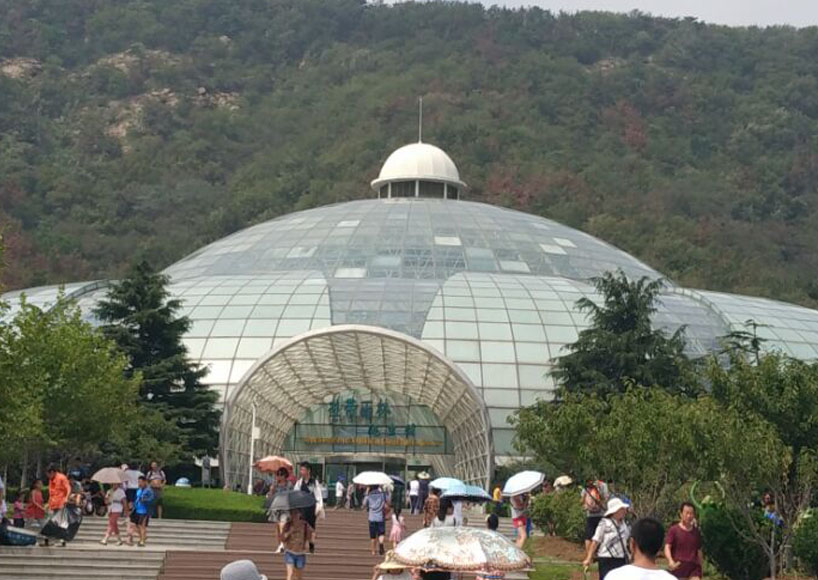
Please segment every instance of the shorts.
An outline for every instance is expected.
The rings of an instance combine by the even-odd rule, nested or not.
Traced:
[[[586,523],[585,540],[592,540],[598,526],[603,517],[604,516],[598,515],[600,516],[587,516]]]
[[[150,519],[150,514],[137,514],[134,510],[130,515],[130,520],[134,525],[147,527]]]
[[[677,578],[702,578],[702,568],[698,562],[680,562],[680,566],[670,573]]]
[[[384,536],[386,527],[385,525],[385,521],[369,521],[369,531],[370,539],[375,539],[380,536]]]
[[[163,505],[163,488],[152,488],[154,495],[154,501],[153,503],[154,507]]]
[[[304,569],[306,565],[306,561],[307,559],[306,554],[296,554],[292,552],[285,551],[284,556],[284,561],[287,566],[292,566],[296,569]]]
[[[518,516],[520,517],[513,518],[512,523],[514,528],[527,528],[527,522],[528,518],[525,516]]]
[[[127,500],[131,504],[135,503],[137,489],[135,488],[129,488],[125,490]]]

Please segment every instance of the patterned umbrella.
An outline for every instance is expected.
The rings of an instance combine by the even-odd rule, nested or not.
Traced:
[[[288,474],[292,475],[294,470],[292,462],[283,457],[272,455],[263,458],[255,462],[254,467],[261,472],[274,473],[283,467],[288,470]]]
[[[530,492],[543,484],[545,477],[543,473],[535,471],[524,471],[514,475],[508,479],[502,491],[503,496],[512,496],[519,495]]]
[[[519,570],[529,567],[531,562],[527,554],[504,536],[496,532],[484,529],[464,527],[439,527],[424,529],[413,534],[400,543],[394,551],[394,559],[409,566],[430,569],[443,569],[453,571],[506,571]]]

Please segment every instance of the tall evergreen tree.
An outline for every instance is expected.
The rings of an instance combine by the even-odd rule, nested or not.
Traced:
[[[189,361],[182,337],[192,324],[187,317],[176,315],[182,305],[179,300],[171,299],[167,287],[169,280],[165,275],[154,272],[147,262],[143,261],[134,266],[125,278],[112,286],[106,300],[100,301],[95,311],[96,316],[105,323],[104,332],[117,343],[130,359],[130,373],[140,372],[142,377],[140,396],[144,404],[157,407],[170,420],[176,424],[183,434],[185,450],[193,456],[214,453],[218,443],[218,429],[220,413],[215,407],[217,394],[200,381],[208,371]]]
[[[629,384],[648,386],[660,386],[672,392],[690,394],[698,392],[698,385],[691,361],[685,354],[684,326],[669,336],[665,331],[651,327],[651,316],[656,310],[656,301],[664,283],[660,280],[651,280],[645,277],[633,282],[621,271],[614,274],[610,272],[591,280],[603,299],[600,305],[584,297],[575,305],[590,316],[591,326],[580,333],[577,341],[567,347],[570,353],[558,359],[553,373],[563,392],[607,395],[625,392]]]

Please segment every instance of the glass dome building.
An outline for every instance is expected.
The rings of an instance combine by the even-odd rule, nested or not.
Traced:
[[[194,324],[184,339],[191,358],[210,369],[205,380],[219,391],[224,410],[220,453],[222,476],[230,485],[248,483],[250,457],[276,453],[323,462],[327,481],[341,472],[378,466],[404,470],[431,469],[477,483],[487,483],[495,465],[514,455],[508,417],[519,408],[552,394],[551,363],[588,323],[574,305],[582,297],[599,300],[587,279],[619,268],[631,277],[661,277],[658,272],[626,253],[587,234],[541,217],[461,199],[466,187],[449,155],[432,145],[417,143],[396,150],[371,185],[378,198],[336,204],[290,214],[242,230],[196,251],[165,270],[171,281],[170,289]],[[818,359],[818,311],[765,299],[686,289],[667,284],[653,324],[671,331],[685,324],[690,354],[701,355],[716,349],[718,338],[753,318],[767,347],[804,359]],[[65,285],[64,289],[88,314],[106,290],[106,281]],[[25,291],[28,301],[47,308],[60,289],[50,286],[9,293],[3,297],[14,304]]]

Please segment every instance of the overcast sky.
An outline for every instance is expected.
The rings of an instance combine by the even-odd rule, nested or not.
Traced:
[[[655,15],[678,17],[692,16],[707,22],[737,26],[786,24],[800,27],[818,25],[818,0],[481,0],[485,5],[500,4],[512,7],[536,5],[552,11],[600,10],[618,12],[629,12],[635,9]]]

